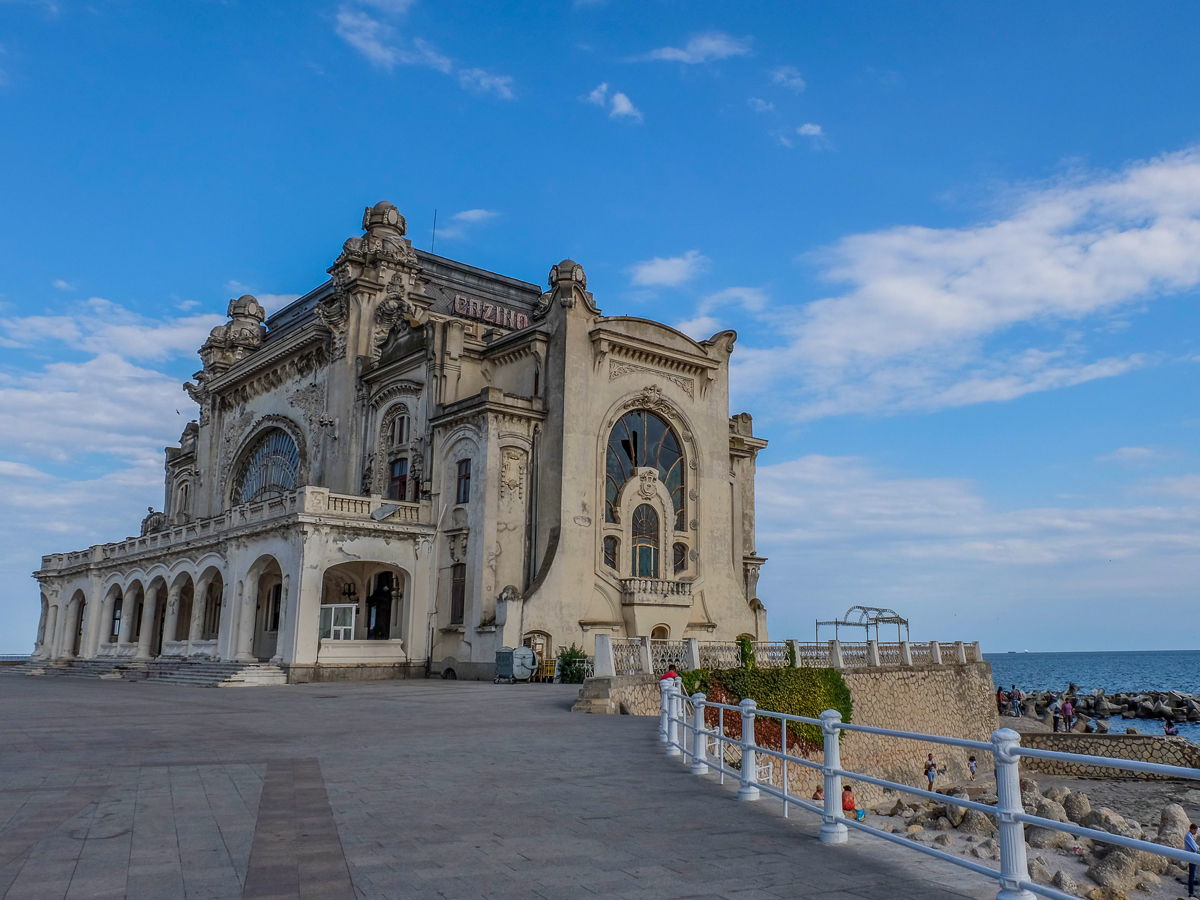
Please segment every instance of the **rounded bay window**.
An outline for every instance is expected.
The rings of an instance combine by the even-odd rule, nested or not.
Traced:
[[[669,425],[655,413],[645,410],[634,410],[622,416],[610,434],[606,455],[605,522],[617,523],[617,499],[622,486],[632,477],[637,468],[648,467],[657,469],[659,479],[671,495],[676,530],[684,530],[686,518],[685,503],[686,495],[684,462],[679,442]]]
[[[236,472],[231,499],[235,505],[276,497],[300,487],[301,461],[299,451],[293,438],[281,428],[273,427],[263,431],[243,455],[243,459]]]

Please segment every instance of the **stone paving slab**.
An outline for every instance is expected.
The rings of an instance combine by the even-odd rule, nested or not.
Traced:
[[[732,783],[690,776],[685,766],[662,755],[653,718],[569,714],[576,687],[424,681],[270,687],[225,692],[143,682],[39,678],[0,673],[0,896],[7,900],[134,898],[138,900],[352,900],[450,900],[551,900],[717,898],[744,900],[945,900],[996,897],[995,882],[858,833],[840,848],[817,842],[818,819],[802,810],[783,820],[777,802],[737,803]]]

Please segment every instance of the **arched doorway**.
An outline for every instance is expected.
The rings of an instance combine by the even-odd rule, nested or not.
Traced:
[[[319,638],[323,641],[392,641],[402,639],[407,582],[407,574],[399,567],[376,561],[363,561],[332,566],[324,572]]]
[[[254,634],[251,653],[261,661],[268,661],[276,655],[280,625],[283,613],[284,592],[284,580],[280,565],[273,557],[268,557],[258,578],[255,614]]]
[[[73,619],[71,655],[77,658],[81,655],[85,618],[86,597],[81,589],[76,594],[72,601]]]

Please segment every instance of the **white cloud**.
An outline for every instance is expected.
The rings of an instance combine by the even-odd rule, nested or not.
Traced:
[[[485,209],[470,209],[453,214],[453,220],[465,223],[476,223],[485,221],[494,218],[500,214],[497,212]]]
[[[721,32],[709,32],[691,36],[684,48],[668,47],[658,48],[639,58],[643,60],[656,60],[677,62],[692,65],[734,57],[751,55],[751,41],[750,37],[736,38]]]
[[[1102,456],[1098,457],[1098,461],[1132,463],[1145,462],[1158,457],[1158,452],[1151,448],[1136,446],[1131,446],[1120,448]]]
[[[914,639],[987,639],[985,649],[1083,649],[1079,642],[1101,641],[1100,647],[1112,646],[1111,615],[1120,615],[1132,592],[1152,602],[1127,638],[1154,646],[1152,634],[1173,617],[1167,603],[1190,604],[1194,595],[1194,573],[1200,558],[1200,509],[1193,505],[999,509],[981,499],[968,480],[949,478],[891,477],[859,459],[813,455],[773,465],[759,464],[757,478],[758,552],[770,558],[758,591],[770,610],[776,634],[811,634],[812,618],[841,612],[853,602],[847,597],[869,598],[870,604],[893,607],[912,620]],[[1084,603],[1090,614],[1063,634],[1032,627],[1045,617],[1072,616]]]
[[[829,281],[845,283],[849,289],[797,309],[767,313],[762,321],[785,341],[774,348],[744,348],[734,362],[739,388],[777,394],[781,384],[797,386],[793,408],[801,418],[843,413],[936,408],[1005,399],[1119,374],[1151,362],[1142,354],[1095,359],[1077,336],[1062,333],[1062,326],[1085,318],[1118,313],[1157,297],[1200,287],[1200,151],[1190,150],[1131,165],[1117,174],[1074,178],[1024,191],[1003,215],[982,224],[940,229],[910,226],[851,236],[813,257]]]
[[[62,279],[58,279],[53,282],[53,286],[57,289],[67,291],[71,291],[75,289],[71,284]]]
[[[436,233],[438,239],[452,240],[466,238],[471,228],[481,224],[499,216],[499,212],[479,208],[461,211],[450,216],[450,224],[445,226],[439,226]]]
[[[611,119],[622,118],[627,118],[640,123],[643,121],[643,114],[635,107],[625,93],[617,92],[613,94],[611,110],[609,116]]]
[[[637,263],[629,270],[632,283],[637,286],[660,286],[671,287],[680,285],[694,278],[707,267],[709,260],[697,250],[691,250],[680,256],[666,258],[656,257],[650,260]]]
[[[607,100],[608,85],[606,81],[600,84],[587,95],[586,101],[595,105],[603,107],[607,105],[608,99]]]
[[[701,300],[696,309],[694,317],[676,324],[676,328],[697,340],[705,339],[725,327],[731,313],[745,312],[760,313],[765,309],[769,301],[767,294],[759,288],[747,287],[729,287],[708,295]]]
[[[404,15],[415,4],[415,0],[359,0],[364,4],[375,8],[386,14],[393,15]]]
[[[785,65],[773,69],[771,73],[771,78],[772,82],[797,92],[803,91],[806,87],[806,83],[798,69],[792,66]]]
[[[337,13],[335,30],[339,37],[356,49],[374,65],[380,68],[391,70],[398,61],[398,49],[392,44],[395,40],[395,29],[363,12],[343,7]]]
[[[797,127],[797,133],[807,136],[823,136],[823,131],[821,125],[807,123]]]
[[[750,97],[747,102],[753,110],[758,113],[763,113],[775,110],[773,104],[757,97]]]
[[[458,71],[459,85],[466,89],[482,93],[491,93],[503,99],[511,99],[515,96],[512,90],[513,80],[512,76],[491,74],[480,68],[473,68]]]

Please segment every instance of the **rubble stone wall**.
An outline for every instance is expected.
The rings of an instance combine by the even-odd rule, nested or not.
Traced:
[[[1021,734],[1021,745],[1028,748],[1157,763],[1176,766],[1200,768],[1200,746],[1182,738],[1150,735],[1050,733]],[[1162,776],[1088,764],[1022,757],[1021,764],[1023,769],[1044,774],[1088,778],[1117,777],[1134,780],[1163,780],[1167,776]]]

